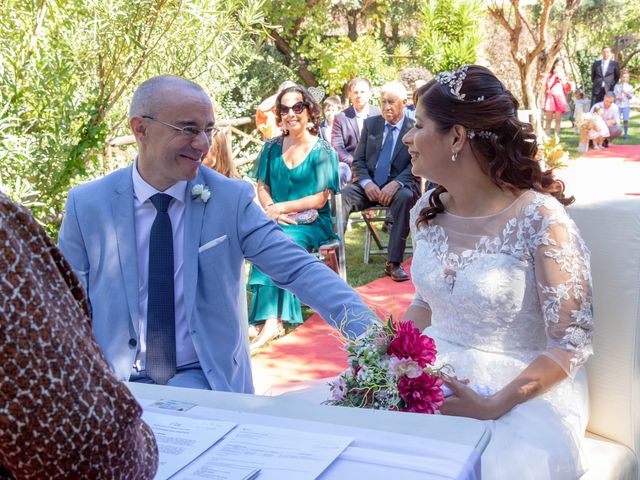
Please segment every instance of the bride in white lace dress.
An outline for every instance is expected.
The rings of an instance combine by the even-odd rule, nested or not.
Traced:
[[[442,406],[441,414],[473,417],[487,421],[493,437],[482,458],[483,479],[578,479],[583,471],[580,450],[588,415],[588,396],[585,370],[580,368],[591,353],[592,328],[591,283],[588,252],[574,223],[562,207],[569,202],[549,172],[542,172],[535,158],[536,145],[531,126],[516,120],[517,101],[486,67],[466,66],[438,77],[416,92],[416,125],[403,139],[412,155],[413,172],[441,186],[425,194],[412,210],[411,221],[414,252],[411,276],[416,288],[416,298],[404,316],[436,340],[439,361],[454,366],[457,378],[448,383],[453,393]]]

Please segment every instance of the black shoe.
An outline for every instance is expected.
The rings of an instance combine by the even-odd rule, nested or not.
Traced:
[[[409,280],[409,276],[407,273],[399,263],[387,262],[384,269],[385,275],[390,276],[392,280],[397,282],[401,282]]]
[[[604,148],[608,148],[609,147],[609,143],[608,139],[604,139],[603,144],[602,144]]]

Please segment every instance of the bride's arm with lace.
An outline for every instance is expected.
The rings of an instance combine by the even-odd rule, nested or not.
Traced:
[[[545,392],[568,376],[573,376],[577,368],[584,363],[592,352],[591,343],[593,324],[591,305],[591,280],[589,264],[589,253],[574,224],[561,207],[550,205],[550,209],[540,208],[541,215],[533,216],[528,230],[534,232],[528,240],[530,249],[534,252],[534,268],[537,287],[547,339],[547,349],[532,362],[520,375],[491,397],[482,397],[455,379],[448,383],[454,394],[446,400],[441,409],[443,414],[473,417],[483,419],[496,419],[508,412],[514,407]]]

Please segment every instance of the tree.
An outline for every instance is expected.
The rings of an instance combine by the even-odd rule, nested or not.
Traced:
[[[423,26],[417,38],[417,48],[423,66],[432,72],[437,73],[454,69],[463,64],[469,64],[476,62],[477,50],[481,43],[482,37],[478,19],[482,12],[482,4],[476,0],[463,1],[457,0],[424,0],[420,16]]]
[[[579,5],[581,0],[565,0],[563,9],[559,10],[554,25],[550,25],[550,18],[554,0],[544,0],[538,4],[534,8],[528,9],[521,5],[519,0],[511,0],[507,2],[495,2],[487,8],[489,15],[493,18],[508,32],[510,40],[510,53],[513,61],[517,67],[521,86],[522,104],[524,108],[531,109],[541,105],[544,91],[543,84],[545,74],[549,71],[551,65],[560,52],[568,30],[571,24],[571,20]]]
[[[0,132],[0,176],[4,188],[18,201],[31,203],[37,217],[55,223],[69,187],[82,178],[103,174],[100,163],[106,138],[122,128],[126,114],[127,100],[136,84],[152,75],[169,73],[186,76],[201,82],[211,94],[217,92],[228,80],[223,72],[231,70],[242,47],[256,34],[262,32],[262,0],[149,0],[104,2],[97,0],[28,1],[6,0],[0,7]]]

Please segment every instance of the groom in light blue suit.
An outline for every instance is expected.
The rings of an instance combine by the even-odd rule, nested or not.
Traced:
[[[139,86],[132,99],[130,110],[130,123],[140,151],[133,165],[70,190],[58,245],[84,284],[90,302],[95,335],[112,368],[120,379],[228,391],[253,393],[251,366],[246,342],[244,261],[245,257],[271,277],[279,287],[288,289],[317,311],[332,325],[341,327],[351,336],[359,335],[375,318],[357,294],[333,272],[293,242],[256,204],[252,187],[243,181],[229,179],[200,165],[215,127],[210,99],[198,85],[178,77],[163,76],[150,79]],[[173,252],[160,261],[163,266],[172,257],[173,278],[157,275],[158,251]],[[171,312],[171,333],[158,341],[157,326],[156,316],[165,318],[167,310]],[[159,360],[169,377],[151,375]],[[156,196],[168,199],[165,207],[158,207]],[[168,237],[157,236],[161,228],[168,229]],[[162,353],[163,343],[171,346],[170,354]],[[157,226],[162,214],[165,227]]]

